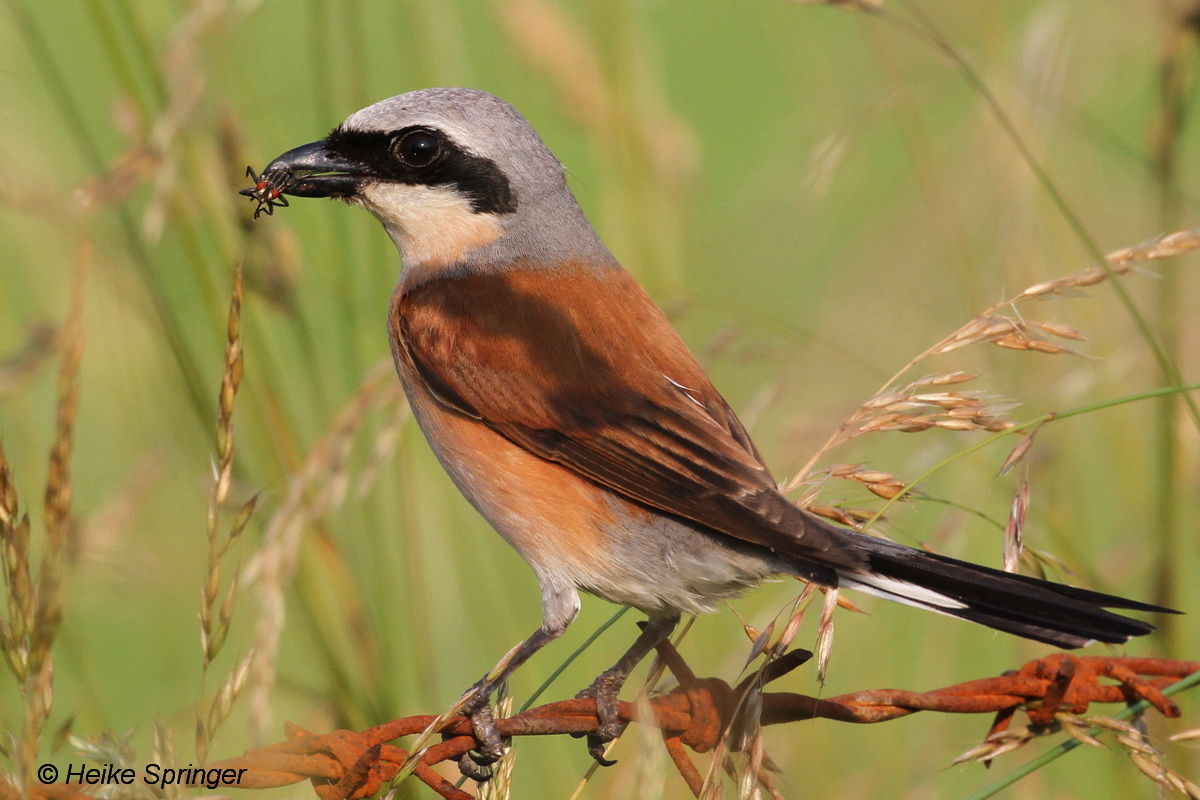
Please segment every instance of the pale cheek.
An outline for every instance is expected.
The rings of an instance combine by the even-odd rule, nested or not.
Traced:
[[[451,188],[387,184],[376,184],[363,188],[360,203],[379,219],[399,250],[406,265],[445,265],[457,261],[464,253],[487,244],[500,236],[501,228],[494,215],[477,213],[471,210],[468,200]]]

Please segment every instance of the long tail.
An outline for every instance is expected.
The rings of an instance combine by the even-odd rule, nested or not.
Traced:
[[[899,545],[883,539],[849,531],[843,531],[867,560],[866,570],[838,571],[839,585],[867,592],[901,603],[976,622],[995,629],[1065,648],[1078,648],[1094,642],[1120,643],[1155,630],[1151,624],[1107,611],[1112,608],[1165,613],[1180,613],[1166,608],[989,568]]]

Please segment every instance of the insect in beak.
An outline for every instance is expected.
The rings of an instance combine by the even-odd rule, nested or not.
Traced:
[[[285,171],[268,171],[261,175],[256,174],[252,167],[248,166],[245,174],[255,182],[255,187],[240,190],[239,194],[246,196],[258,203],[254,213],[253,218],[257,220],[262,212],[272,216],[275,206],[289,207],[289,201],[282,194],[291,181],[291,176]]]

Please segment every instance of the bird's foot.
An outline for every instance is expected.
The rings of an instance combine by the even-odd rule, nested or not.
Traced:
[[[621,734],[624,726],[618,716],[618,696],[626,676],[612,669],[603,673],[587,688],[577,694],[577,699],[589,698],[595,700],[598,725],[596,732],[587,736],[589,754],[602,766],[612,766],[617,761],[605,758],[605,747]]]
[[[463,713],[470,721],[473,735],[477,744],[476,750],[465,752],[460,758],[458,764],[461,773],[468,778],[480,782],[485,782],[492,777],[492,767],[504,754],[505,742],[496,725],[487,693],[480,692],[480,687],[476,687],[474,696],[464,708]]]

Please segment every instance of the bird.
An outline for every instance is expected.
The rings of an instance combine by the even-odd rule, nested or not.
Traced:
[[[1150,604],[976,565],[835,525],[801,508],[782,493],[748,432],[655,302],[606,247],[569,188],[564,168],[526,118],[506,100],[473,88],[431,88],[403,93],[356,111],[320,140],[287,151],[271,162],[246,193],[268,213],[291,197],[340,199],[374,214],[399,252],[402,266],[386,316],[391,351],[414,417],[443,468],[467,500],[528,563],[539,583],[544,614],[540,627],[469,691],[464,707],[478,745],[458,764],[465,775],[482,781],[504,750],[488,705],[495,689],[544,645],[560,636],[580,611],[580,591],[643,611],[649,619],[628,651],[579,695],[594,698],[599,724],[587,747],[604,764],[604,746],[620,733],[616,698],[630,671],[688,615],[714,611],[722,601],[775,576],[792,576],[826,587],[854,589],[1063,648],[1123,641],[1152,632],[1153,625],[1105,609],[1170,612]]]

